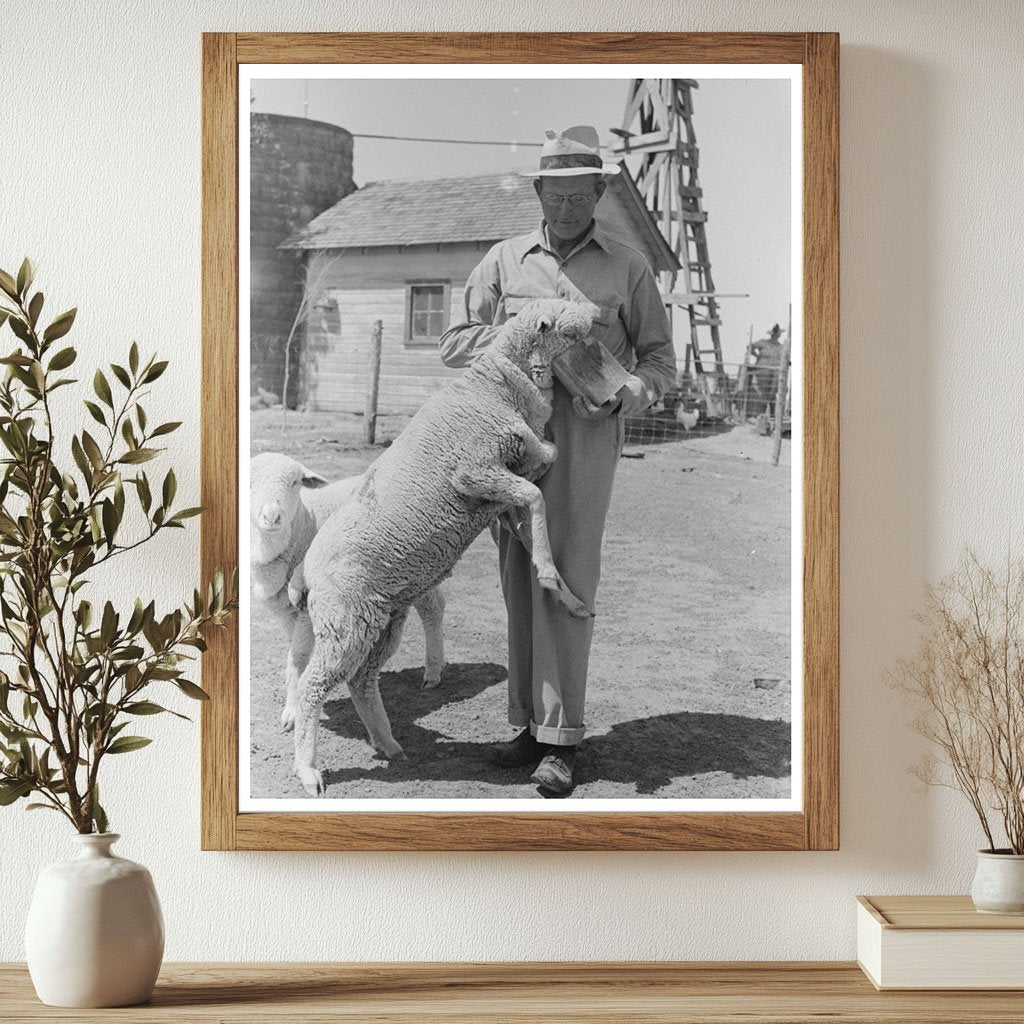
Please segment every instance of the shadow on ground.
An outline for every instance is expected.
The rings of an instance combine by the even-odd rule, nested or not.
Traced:
[[[393,733],[407,755],[407,760],[388,762],[380,759],[372,766],[324,771],[324,778],[328,785],[362,779],[401,781],[450,781],[457,778],[475,780],[492,778],[498,770],[485,761],[486,744],[451,741],[436,731],[417,725],[417,721],[444,707],[465,702],[507,678],[507,669],[499,664],[446,664],[440,688],[422,689],[422,669],[416,668],[381,673],[380,684],[382,699],[391,720]],[[343,737],[366,740],[366,731],[350,700],[342,698],[325,705],[326,720],[321,722],[321,728]]]
[[[608,732],[586,739],[580,749],[576,785],[605,781],[635,786],[638,795],[654,794],[674,780],[721,771],[737,778],[761,777],[784,778],[790,774],[790,727],[789,722],[718,713],[679,712],[619,723]],[[443,685],[435,690],[421,690],[421,670],[409,669],[381,675],[382,699],[390,711],[394,733],[407,755],[407,760],[376,761],[372,767],[359,766],[324,771],[329,786],[369,779],[388,783],[473,781],[507,785],[519,770],[504,769],[488,763],[487,743],[459,741],[417,723],[439,709],[468,700],[508,677],[505,667],[494,664],[459,664],[446,667]],[[328,703],[322,727],[338,736],[365,740],[365,731],[349,699]]]
[[[738,778],[760,777],[783,778],[790,774],[790,726],[789,722],[718,713],[677,712],[618,724],[607,733],[587,739],[581,748],[584,757],[578,782],[606,781],[635,784],[639,794],[653,794],[676,778],[723,772]]]

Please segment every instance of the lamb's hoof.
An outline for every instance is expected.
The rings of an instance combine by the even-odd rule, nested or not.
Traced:
[[[323,780],[322,773],[317,769],[310,767],[304,767],[296,766],[296,770],[305,791],[310,797],[319,797],[324,795],[326,791],[326,786]]]
[[[566,607],[572,616],[580,618],[592,618],[596,615],[587,605],[574,595],[571,591],[566,590],[564,591],[559,591],[557,595],[559,599]]]
[[[442,664],[440,668],[436,670],[436,675],[428,669],[425,670],[421,689],[430,690],[438,688],[441,682],[441,678],[445,665]]]
[[[552,576],[537,577],[542,588],[551,591],[554,595],[567,609],[572,616],[580,618],[589,618],[594,617],[594,612],[572,592],[559,575]]]
[[[399,744],[395,743],[392,745],[375,747],[376,756],[384,760],[407,761],[408,757],[402,748]]]
[[[282,711],[280,719],[282,731],[286,733],[294,730],[297,715],[296,708],[286,705]]]

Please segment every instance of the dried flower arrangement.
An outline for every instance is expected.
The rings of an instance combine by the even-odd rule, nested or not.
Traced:
[[[985,567],[973,553],[968,553],[961,565],[935,585],[927,587],[924,610],[915,616],[924,628],[915,657],[898,662],[894,681],[919,710],[913,724],[915,731],[931,740],[940,750],[910,770],[925,783],[958,789],[969,801],[979,819],[990,852],[1024,854],[1024,561],[1008,558],[1004,572]],[[1004,835],[1008,846],[997,850],[996,839]]]

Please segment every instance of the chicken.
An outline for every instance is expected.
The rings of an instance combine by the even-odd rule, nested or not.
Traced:
[[[698,409],[688,413],[681,404],[675,409],[675,417],[677,421],[683,425],[684,429],[688,432],[696,427],[700,418],[700,413]]]

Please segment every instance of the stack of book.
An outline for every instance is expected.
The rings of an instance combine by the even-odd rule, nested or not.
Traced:
[[[857,918],[858,963],[877,989],[1024,989],[1024,916],[979,914],[968,896],[862,896],[858,897]]]

